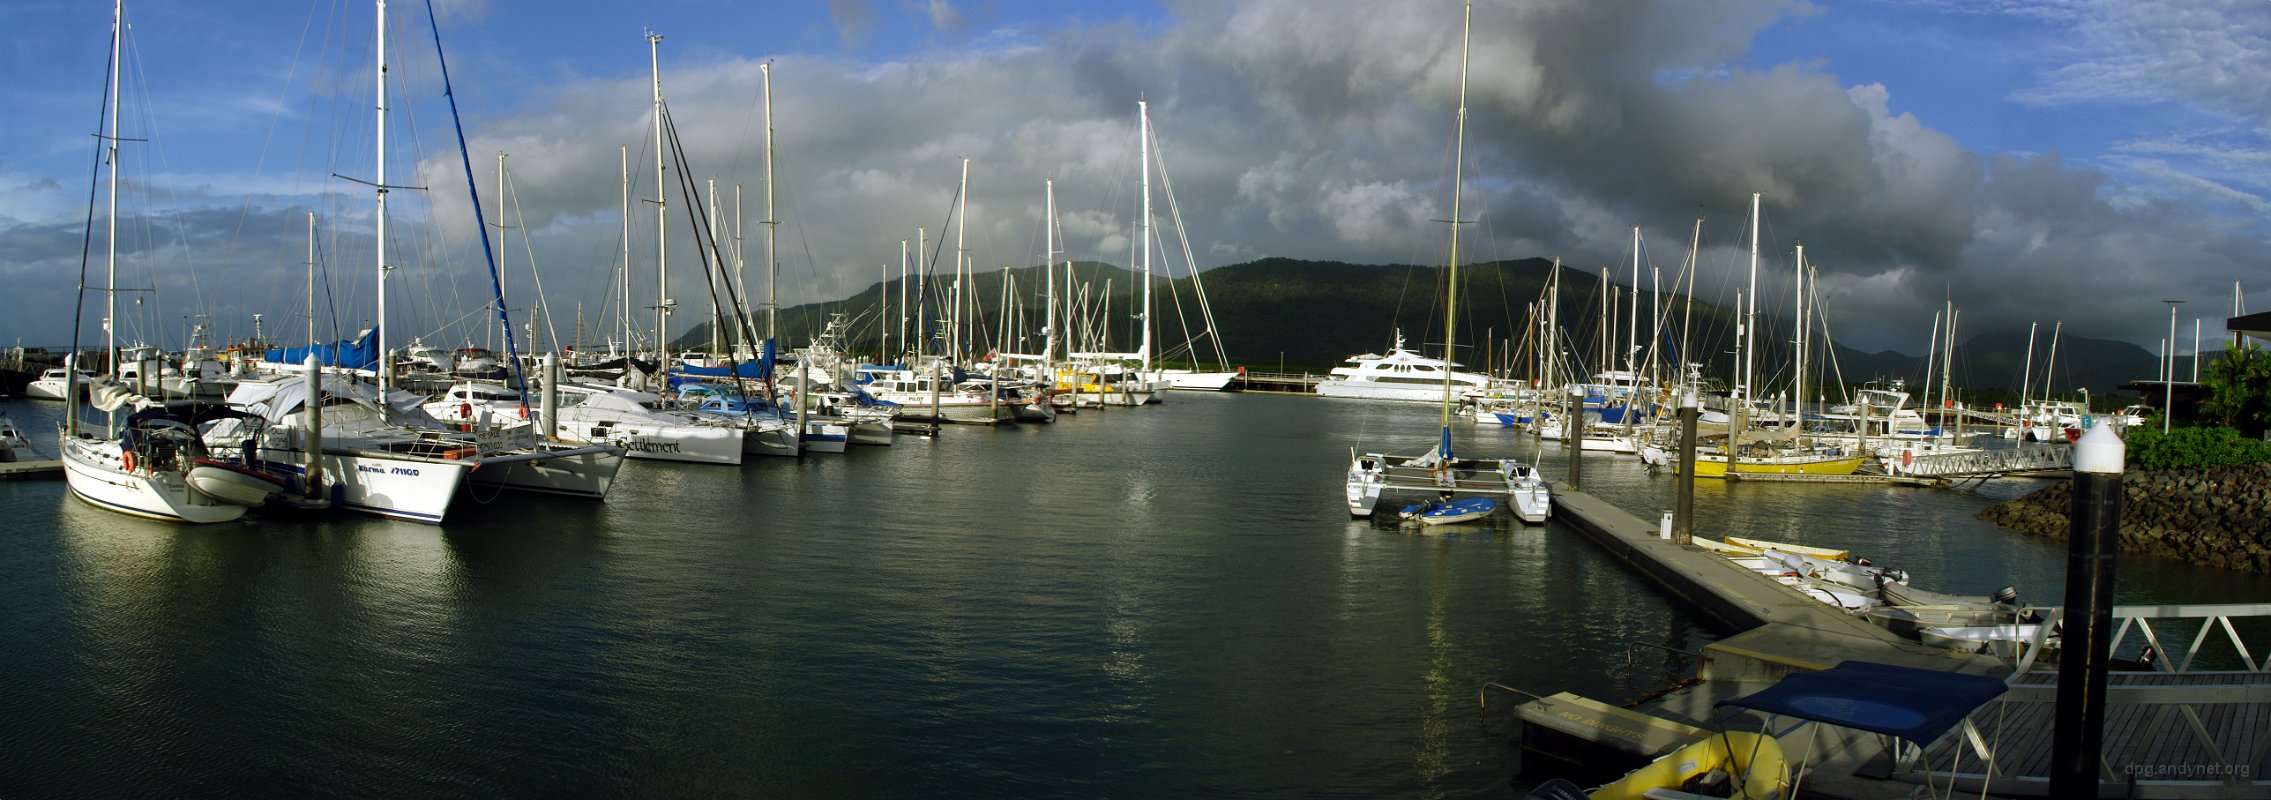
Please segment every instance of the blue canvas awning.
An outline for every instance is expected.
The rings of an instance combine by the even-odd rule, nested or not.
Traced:
[[[1979,707],[1999,696],[2008,688],[2000,679],[1848,660],[1826,671],[1794,673],[1761,692],[1718,703],[1888,735],[1924,745],[1933,742]]]

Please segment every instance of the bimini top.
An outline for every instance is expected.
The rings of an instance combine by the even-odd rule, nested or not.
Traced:
[[[1923,745],[1932,742],[1984,704],[2002,694],[2008,688],[2000,679],[1848,660],[1826,671],[1793,673],[1766,690],[1718,703],[1893,736]]]

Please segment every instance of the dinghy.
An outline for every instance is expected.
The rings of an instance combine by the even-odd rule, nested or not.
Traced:
[[[1466,522],[1484,518],[1497,511],[1497,503],[1489,498],[1477,497],[1456,500],[1438,501],[1408,506],[1401,510],[1402,519],[1430,526]]]

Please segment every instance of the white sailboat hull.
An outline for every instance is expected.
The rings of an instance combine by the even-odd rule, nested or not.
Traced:
[[[545,452],[480,457],[480,469],[473,471],[469,479],[474,485],[479,486],[597,499],[604,499],[623,461],[623,451],[611,446],[570,447],[554,445],[540,445]]]
[[[429,524],[441,524],[473,464],[463,461],[403,457],[371,452],[327,449],[322,455],[324,483],[334,506],[354,511]],[[270,459],[265,465],[269,470],[287,472],[305,478],[304,453],[272,447],[264,449]]]
[[[121,451],[117,441],[63,438],[60,445],[67,483],[73,494],[91,505],[130,515],[173,522],[198,523],[226,522],[242,517],[247,507],[219,500],[194,491],[178,473],[124,470],[120,457]]]
[[[635,459],[733,465],[741,465],[744,453],[744,430],[722,425],[663,425],[632,423],[583,424],[564,415],[558,434],[565,440],[610,445],[624,449],[625,457]]]
[[[1168,389],[1179,390],[1208,391],[1221,391],[1227,389],[1228,385],[1244,373],[1237,371],[1203,372],[1183,370],[1161,370],[1160,377]]]

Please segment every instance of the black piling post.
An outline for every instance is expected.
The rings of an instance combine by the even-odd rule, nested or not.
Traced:
[[[1564,444],[1568,458],[1567,481],[1572,490],[1582,491],[1580,474],[1581,468],[1582,435],[1584,426],[1583,411],[1584,391],[1582,387],[1572,384],[1565,403],[1566,426]]]
[[[2093,425],[2074,445],[2069,551],[2056,690],[2055,726],[2049,778],[2049,796],[2066,798],[2095,798],[2098,794],[2112,616],[2112,601],[2121,510],[2124,444],[2107,424]]]
[[[1700,413],[1697,396],[1691,391],[1682,392],[1677,413],[1680,425],[1680,438],[1677,468],[1677,485],[1673,539],[1678,544],[1685,545],[1691,543],[1693,536],[1693,518],[1696,440]]]

